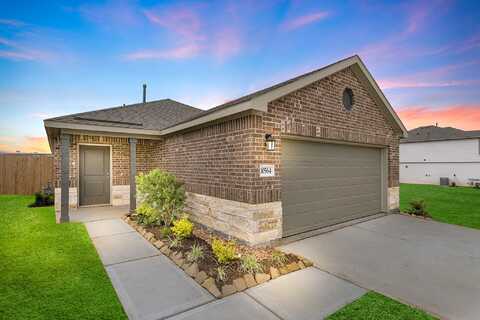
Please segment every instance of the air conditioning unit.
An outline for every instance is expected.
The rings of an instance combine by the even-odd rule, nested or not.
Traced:
[[[443,186],[448,186],[450,185],[449,180],[449,178],[447,177],[440,177],[440,185]]]

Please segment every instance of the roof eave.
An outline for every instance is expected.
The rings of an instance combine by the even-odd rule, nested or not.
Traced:
[[[99,125],[93,125],[76,123],[57,121],[48,120],[44,120],[44,124],[45,128],[53,128],[75,130],[87,131],[98,132],[106,132],[126,134],[139,135],[152,135],[156,136],[161,135],[161,131],[159,130],[139,129],[122,127]]]

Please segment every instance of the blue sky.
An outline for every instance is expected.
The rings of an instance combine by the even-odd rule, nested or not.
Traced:
[[[454,126],[465,129],[480,129],[480,2],[475,1],[242,1],[8,1],[0,1],[0,151],[48,151],[42,118],[137,102],[141,100],[141,83],[148,83],[148,99],[172,98],[204,109],[354,54],[359,54],[409,129],[438,122],[442,126]]]

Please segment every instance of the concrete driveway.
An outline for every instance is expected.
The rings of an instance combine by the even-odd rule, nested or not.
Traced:
[[[383,217],[303,240],[284,246],[284,250],[302,255],[312,260],[318,268],[357,284],[365,288],[374,290],[447,319],[480,319],[480,231],[446,224],[399,215],[389,215]]]

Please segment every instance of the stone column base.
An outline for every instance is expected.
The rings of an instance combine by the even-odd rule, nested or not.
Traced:
[[[398,213],[400,212],[399,207],[400,193],[399,195],[400,189],[399,187],[391,187],[389,188],[388,189],[388,209],[390,213]]]

